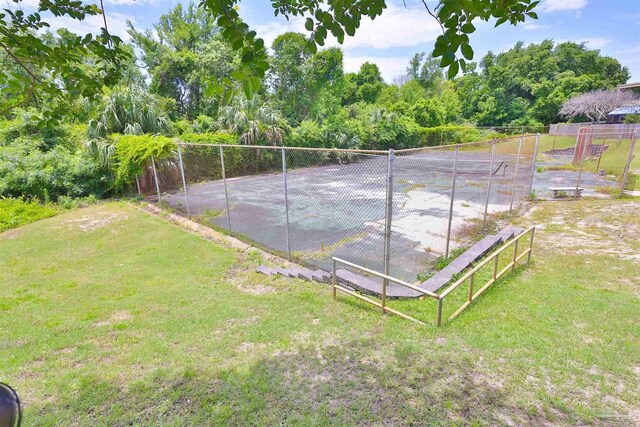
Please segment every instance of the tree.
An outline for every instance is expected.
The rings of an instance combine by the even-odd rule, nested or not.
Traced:
[[[120,77],[120,63],[127,59],[128,53],[122,46],[121,39],[109,33],[103,7],[99,8],[94,4],[84,4],[77,0],[39,0],[37,11],[26,13],[21,9],[22,0],[15,0],[11,8],[5,8],[4,13],[0,13],[0,62],[3,66],[0,70],[0,115],[4,115],[19,107],[23,107],[33,103],[38,109],[44,121],[55,121],[64,116],[71,102],[80,97],[94,98],[100,94],[102,86],[115,83]],[[43,19],[49,12],[54,18],[67,17],[81,21],[89,16],[104,15],[104,26],[96,37],[90,34],[74,37],[42,37],[37,34],[50,26],[49,22]],[[90,72],[85,65],[90,58],[94,63],[94,72]]]
[[[151,134],[162,135],[171,135],[172,131],[171,121],[164,113],[159,100],[140,86],[117,87],[104,100],[104,104],[99,113],[98,118],[90,121],[88,128],[88,138],[85,144],[89,151],[105,165],[110,164],[113,154],[114,142],[107,139],[108,136],[115,133],[133,135]]]
[[[467,60],[471,60],[474,54],[470,44],[469,34],[475,31],[474,19],[485,21],[496,19],[496,26],[508,22],[514,25],[525,21],[525,18],[538,19],[533,9],[538,5],[539,0],[503,0],[457,1],[440,0],[433,11],[423,2],[427,11],[441,26],[443,33],[436,40],[433,56],[440,59],[440,67],[449,67],[449,77],[454,77],[460,69],[465,70]],[[343,43],[345,35],[354,36],[363,18],[374,19],[381,15],[386,7],[385,0],[368,0],[340,2],[327,2],[320,0],[297,1],[289,0],[277,0],[272,2],[275,15],[283,15],[287,20],[291,16],[306,16],[305,29],[311,33],[306,48],[312,53],[317,52],[317,46],[323,46],[330,32],[339,43]],[[260,87],[252,77],[263,78],[269,66],[264,41],[240,18],[236,5],[236,0],[202,0],[201,4],[217,19],[217,24],[222,30],[222,35],[242,56],[242,68],[234,77],[241,83],[245,94],[250,95]],[[232,81],[218,83],[215,89],[220,93],[233,89]],[[457,57],[459,50],[462,58]]]
[[[434,89],[439,81],[443,80],[443,74],[441,69],[439,66],[439,61],[430,55],[426,56],[424,52],[415,54],[413,58],[411,59],[407,68],[407,78],[416,80],[426,89]]]
[[[268,80],[278,104],[284,115],[291,123],[296,124],[305,119],[310,107],[311,101],[308,91],[310,82],[305,65],[306,60],[310,57],[310,53],[305,50],[306,38],[300,33],[287,32],[276,37],[272,44],[273,55],[270,59],[270,72],[268,76]]]
[[[279,112],[266,103],[264,103],[257,95],[248,100],[246,97],[239,96],[234,98],[233,102],[229,105],[222,107],[219,116],[219,122],[221,128],[237,135],[241,144],[253,145],[257,144],[266,143],[269,145],[277,145],[282,143],[284,132],[284,128],[282,124],[282,119]]]
[[[159,23],[153,26],[153,30],[139,31],[129,22],[129,32],[133,42],[141,50],[141,60],[151,76],[151,91],[164,97],[174,99],[180,116],[192,119],[201,114],[215,115],[220,99],[214,96],[207,96],[206,89],[211,78],[228,78],[234,67],[235,55],[231,47],[220,39],[216,25],[209,14],[191,2],[185,7],[179,4],[161,17]]]
[[[596,90],[573,97],[564,103],[560,111],[562,116],[574,118],[580,116],[585,116],[593,122],[601,122],[605,120],[608,113],[626,103],[639,100],[638,96],[633,93],[628,91],[606,90]]]
[[[384,82],[377,65],[369,62],[366,62],[362,64],[358,73],[347,73],[345,76],[345,87],[343,101],[346,104],[362,101],[370,103],[376,102],[381,93],[384,86]]]
[[[506,125],[525,116],[527,120],[546,123],[550,123],[559,119],[558,112],[561,105],[571,97],[591,90],[612,88],[626,81],[629,76],[628,70],[615,59],[601,56],[599,51],[588,49],[585,44],[567,43],[556,44],[551,40],[546,40],[538,44],[525,45],[521,41],[508,51],[495,55],[490,52],[480,61],[480,72],[471,71],[456,79],[455,84],[462,104],[463,116],[482,125]]]

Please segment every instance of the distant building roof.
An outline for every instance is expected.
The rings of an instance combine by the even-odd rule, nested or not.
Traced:
[[[620,85],[618,87],[619,91],[621,89],[633,89],[640,88],[640,82],[635,82],[637,83],[632,83]]]
[[[608,113],[608,115],[619,115],[636,114],[640,114],[640,105],[636,105],[632,106],[625,106],[617,108],[614,110]]]

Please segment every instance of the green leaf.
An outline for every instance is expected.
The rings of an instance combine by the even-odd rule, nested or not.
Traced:
[[[248,81],[251,87],[254,92],[258,92],[260,89],[262,85],[261,79],[255,76],[251,76]]]
[[[468,44],[465,44],[461,45],[461,52],[465,59],[469,60],[473,59],[473,57],[474,53],[472,47]]]
[[[495,26],[496,27],[502,24],[507,21],[508,17],[506,16],[502,16],[504,17],[499,18],[496,23]]]
[[[449,66],[448,73],[448,77],[449,79],[453,79],[457,74],[459,70],[459,66],[458,62],[454,62]]]
[[[248,99],[252,99],[253,97],[254,92],[253,91],[251,85],[249,81],[245,81],[243,85],[243,89],[244,93],[247,98]]]
[[[461,26],[461,28],[462,32],[468,34],[472,33],[475,31],[475,27],[472,23],[468,22]]]
[[[533,19],[538,19],[538,15],[534,12],[528,12],[527,15]]]
[[[440,67],[445,67],[451,64],[455,59],[455,55],[452,51],[448,50],[444,54],[440,63]]]
[[[305,27],[307,30],[308,31],[313,31],[314,25],[314,23],[312,19],[311,18],[307,18],[305,22]]]
[[[230,73],[231,77],[238,81],[244,81],[246,77],[244,73],[243,72],[239,70],[236,70]]]

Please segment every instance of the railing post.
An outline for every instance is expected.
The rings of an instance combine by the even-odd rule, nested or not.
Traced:
[[[494,260],[494,265],[493,270],[492,277],[494,281],[497,279],[497,274],[499,258],[499,253],[496,253]]]
[[[452,183],[452,187],[450,203],[450,208],[448,222],[447,235],[445,253],[445,257],[448,258],[450,250],[450,242],[452,223],[452,219],[454,203],[456,185],[457,169],[457,163],[459,151],[459,145],[457,144],[455,148],[454,162]]]
[[[386,192],[385,215],[385,225],[384,248],[384,274],[389,275],[391,233],[392,217],[393,187],[393,170],[394,150],[389,148],[388,157],[388,166],[387,175]],[[388,280],[383,278],[383,289],[386,289]]]
[[[230,212],[230,207],[228,197],[228,192],[226,180],[226,175],[224,159],[223,148],[222,146],[219,146],[220,155],[221,163],[221,167],[223,182],[225,197],[227,216],[228,232],[230,236],[232,233],[231,229]]]
[[[179,143],[178,145],[178,151],[179,163],[184,192],[185,202],[186,207],[187,211],[187,216],[190,216],[190,208],[188,198],[187,190],[187,186],[184,169],[183,160],[181,152],[181,147]]]
[[[520,139],[518,151],[515,168],[513,184],[512,191],[512,195],[509,212],[512,212],[514,202],[516,193],[517,191],[517,180],[518,174],[519,164],[521,153],[523,142],[523,137],[520,137]]]
[[[336,263],[335,259],[332,259],[332,288],[333,298],[335,301],[337,297],[336,293],[337,289],[336,290],[337,284],[336,267]]]
[[[386,299],[387,287],[388,281],[387,279],[383,279],[382,287],[381,300],[381,309],[383,314],[385,313]]]
[[[281,151],[282,155],[283,182],[284,189],[285,207],[286,230],[285,228],[286,239],[287,253],[288,260],[291,260],[290,233],[289,235],[289,219],[288,196],[287,174],[286,159],[286,152],[283,146]]]
[[[496,143],[495,139],[492,141],[491,156],[489,173],[489,177],[487,187],[485,202],[484,214],[483,219],[483,224],[482,228],[483,232],[485,231],[488,211],[488,206],[489,202],[492,183],[493,171],[495,155]]]
[[[436,324],[437,326],[441,326],[442,312],[443,298],[438,298],[437,312],[436,319]]]
[[[534,226],[531,230],[531,234],[529,246],[529,251],[527,257],[527,267],[531,266],[530,265],[531,256],[533,248],[534,237],[535,233],[535,228]]]
[[[620,188],[621,194],[623,194],[627,183],[630,165],[634,157],[634,151],[638,132],[637,130],[632,132],[631,136],[630,147],[628,155],[626,164],[624,170],[623,177]]]
[[[578,198],[580,193],[579,191],[579,187],[583,170],[584,164],[584,159],[580,161],[580,167],[579,172],[577,178],[576,185],[574,193],[574,198],[576,199]]]
[[[517,239],[514,244],[513,258],[512,262],[513,264],[511,270],[512,274],[515,271],[516,263],[518,248],[519,239]]]
[[[469,279],[469,285],[468,300],[470,303],[473,299],[473,295],[474,283],[475,273],[472,273]]]
[[[161,197],[157,172],[154,156],[153,155],[151,156],[153,175],[154,175],[154,179],[157,192],[158,199],[158,203],[161,204]]]
[[[530,184],[529,185],[528,198],[531,198],[533,183],[534,179],[534,175],[536,171],[536,165],[539,145],[539,141],[540,135],[538,132],[536,135],[534,152],[533,156],[531,174]]]

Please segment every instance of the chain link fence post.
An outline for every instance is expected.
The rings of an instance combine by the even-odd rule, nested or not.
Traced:
[[[512,189],[512,195],[511,199],[509,212],[511,213],[513,209],[513,206],[515,198],[517,191],[517,180],[519,168],[519,165],[521,153],[523,142],[523,138],[521,135],[518,148],[518,153],[517,155],[515,168],[513,184]]]
[[[183,160],[182,156],[181,147],[179,143],[178,146],[178,154],[181,177],[182,180],[184,193],[186,209],[187,209],[187,216],[190,217],[190,210],[187,191],[187,185],[185,175]]]
[[[285,202],[286,236],[287,254],[288,260],[291,260],[291,249],[290,245],[289,224],[289,218],[288,195],[287,175],[286,156],[286,152],[283,146],[281,151],[282,155],[282,170],[283,176],[284,196]]]
[[[488,210],[488,205],[490,200],[490,196],[493,177],[493,169],[494,165],[496,144],[496,140],[495,139],[492,141],[491,156],[489,174],[486,194],[484,211],[483,218],[483,224],[482,229],[484,233],[486,226]]]
[[[384,248],[384,274],[388,276],[390,272],[390,252],[391,236],[393,191],[393,172],[394,150],[389,148],[388,155],[387,180],[386,185],[385,223]],[[386,289],[388,282],[386,278],[383,281],[383,289]],[[381,304],[384,308],[384,299]]]
[[[623,176],[620,188],[621,195],[623,194],[627,183],[629,172],[630,166],[632,161],[635,156],[635,147],[637,136],[639,131],[637,130],[634,132],[632,132],[631,137],[629,153],[628,154],[626,164],[624,169]]]
[[[227,214],[227,219],[228,231],[229,235],[232,235],[230,215],[230,208],[229,204],[227,184],[226,179],[226,175],[224,159],[223,147],[219,146],[221,165],[221,169],[224,189]]]
[[[537,159],[539,145],[540,133],[537,133],[536,136],[533,157],[532,161],[531,176],[529,186],[528,197],[531,198],[533,186],[534,176],[536,171]]]
[[[454,204],[456,184],[457,172],[457,166],[459,150],[459,144],[456,144],[455,149],[453,172],[452,186],[450,203],[450,207],[448,221],[447,236],[446,240],[445,257],[448,258],[450,251],[450,242],[452,223],[453,210]]]
[[[159,184],[156,166],[154,157],[153,155],[151,156],[153,175],[154,175],[154,179],[157,192],[158,200],[158,204],[162,203],[161,202],[161,197]]]

